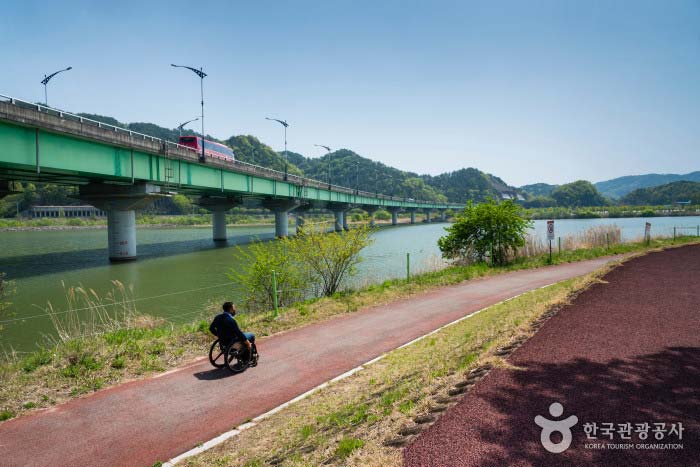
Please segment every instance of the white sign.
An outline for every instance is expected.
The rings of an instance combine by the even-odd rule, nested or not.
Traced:
[[[553,241],[555,237],[554,232],[554,220],[548,220],[547,223],[547,238],[549,241]]]

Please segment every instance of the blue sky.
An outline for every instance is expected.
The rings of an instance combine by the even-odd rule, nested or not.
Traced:
[[[362,155],[405,170],[435,174],[464,167],[477,167],[516,185],[538,182],[560,183],[582,178],[595,182],[623,175],[656,172],[681,173],[700,169],[700,1],[521,1],[509,2],[427,1],[151,2],[42,2],[9,0],[0,14],[0,93],[35,101],[43,100],[42,76],[70,64],[74,69],[55,78],[49,85],[49,104],[68,110],[106,114],[125,122],[146,121],[172,127],[199,114],[199,81],[193,73],[168,66],[171,62],[205,68],[205,131],[222,139],[234,134],[253,134],[276,149],[282,149],[282,129],[264,119],[265,115],[289,120],[289,149],[312,157],[323,154],[314,144],[349,148]]]

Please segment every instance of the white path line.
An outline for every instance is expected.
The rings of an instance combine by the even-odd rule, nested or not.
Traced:
[[[239,426],[212,439],[164,463],[162,467],[171,467],[186,459],[202,453],[218,445],[231,438],[236,436],[246,429],[256,426],[260,422],[268,417],[328,386],[329,384],[340,381],[362,370],[367,366],[377,362],[388,356],[387,352],[329,380],[262,414],[254,418],[249,422]],[[444,329],[474,316],[481,312],[493,307],[500,305],[532,291],[546,288],[569,279],[564,280],[545,285],[535,289],[531,289],[478,310],[459,318],[440,327],[426,334],[412,340],[398,347],[393,350],[398,350],[418,342]]]

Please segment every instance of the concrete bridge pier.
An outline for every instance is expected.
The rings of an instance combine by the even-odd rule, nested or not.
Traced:
[[[311,208],[311,205],[302,205],[295,209],[294,213],[296,218],[296,233],[299,234],[303,229],[305,223],[305,219],[306,215]]]
[[[368,213],[370,220],[370,227],[375,227],[376,223],[375,222],[374,214],[379,208],[379,206],[373,206],[369,205],[367,206],[363,206],[363,209]]]
[[[347,214],[351,207],[349,204],[341,203],[329,203],[326,208],[333,212],[335,219],[334,226],[334,231],[339,232],[349,229],[347,219]]]
[[[334,229],[337,232],[341,232],[344,230],[345,218],[345,211],[341,210],[335,210],[337,211],[333,211],[335,216]]]
[[[441,222],[447,222],[447,211],[446,209],[442,209],[441,211],[440,209],[440,218]]]
[[[227,211],[236,206],[242,204],[241,200],[233,198],[223,197],[216,197],[202,196],[197,202],[198,205],[212,212],[212,225],[213,241],[218,242],[227,242],[227,232],[226,215]]]
[[[393,226],[398,224],[398,214],[401,208],[397,207],[389,207],[388,209],[391,214],[392,218],[391,222]]]
[[[416,222],[416,208],[409,208],[410,216],[410,224],[415,224]]]
[[[428,208],[425,208],[424,211],[426,215],[425,223],[430,223],[432,222],[431,215],[432,209]]]
[[[274,212],[275,218],[275,236],[279,238],[288,236],[288,213],[294,209],[300,206],[300,202],[296,199],[270,198],[263,201],[263,206],[268,209]]]
[[[133,185],[116,185],[91,183],[80,187],[79,198],[84,201],[102,210],[107,212],[108,230],[108,244],[109,260],[113,262],[135,260],[137,255],[135,210],[142,208],[164,195],[160,195],[160,187],[145,183]]]

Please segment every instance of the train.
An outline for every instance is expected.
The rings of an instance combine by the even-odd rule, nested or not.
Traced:
[[[232,149],[222,144],[204,139],[198,136],[187,135],[189,136],[179,136],[179,144],[192,149],[201,155],[202,151],[202,144],[204,148],[204,156],[229,162],[235,162],[235,156]]]

